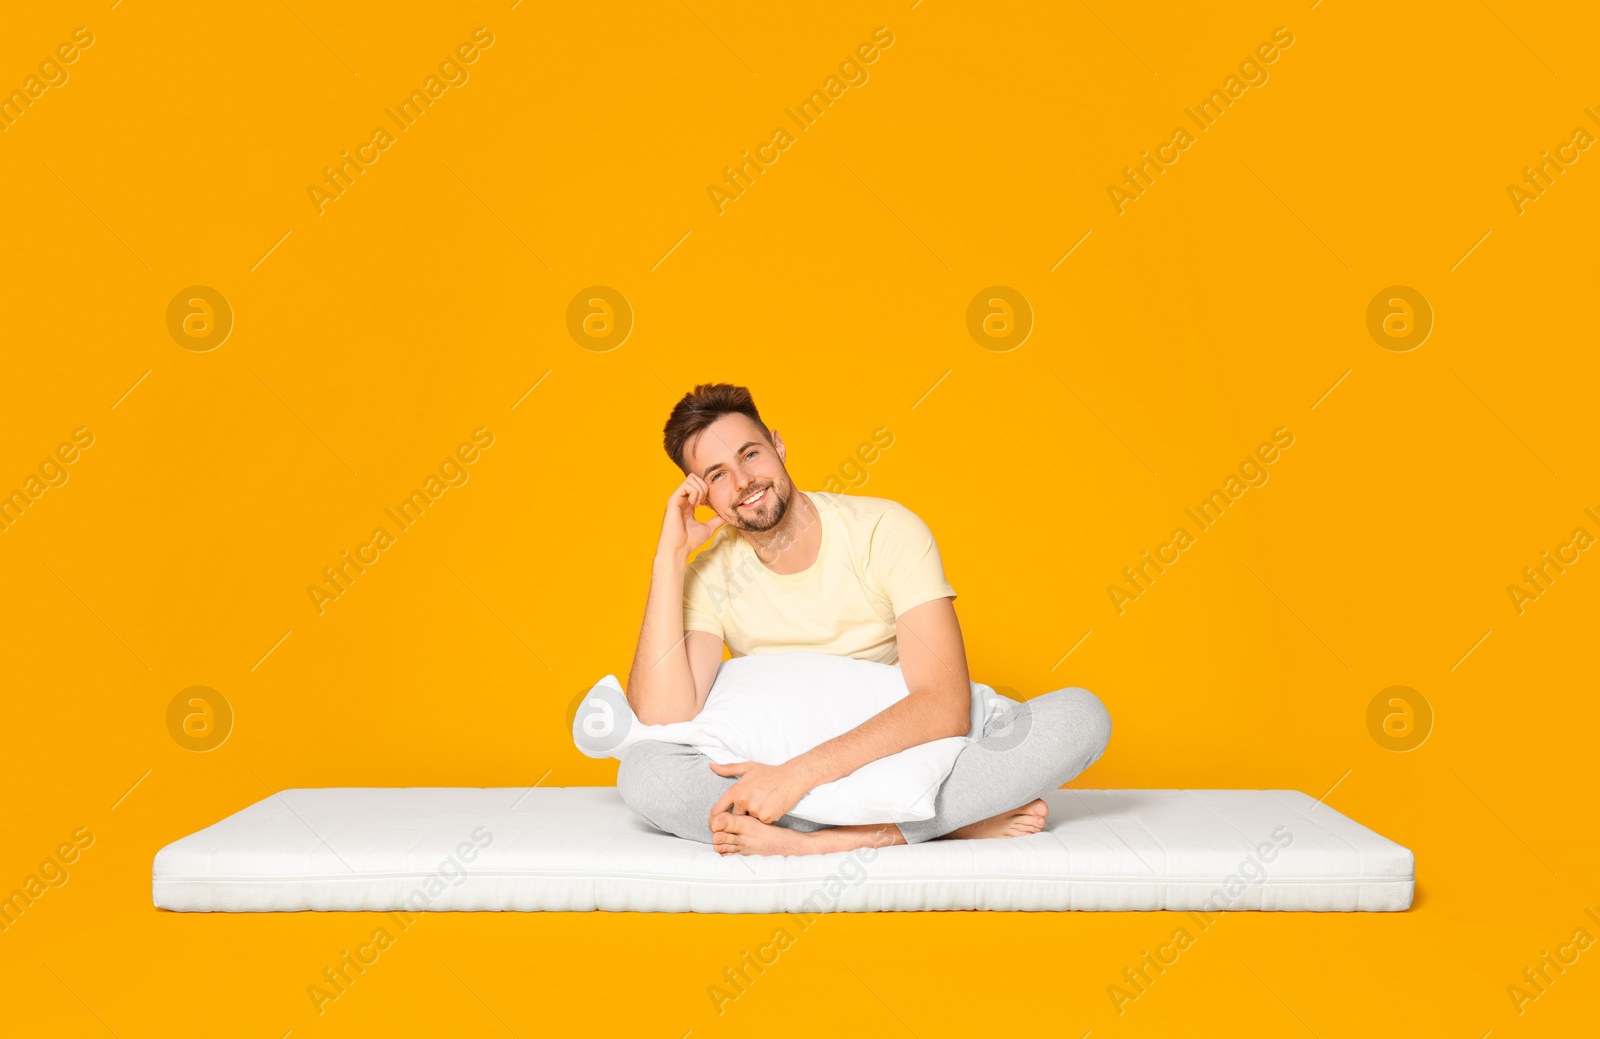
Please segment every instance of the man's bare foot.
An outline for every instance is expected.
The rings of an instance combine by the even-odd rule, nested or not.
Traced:
[[[717,814],[712,823],[713,848],[720,854],[775,855],[787,856],[828,853],[866,847],[880,847],[906,843],[898,828],[892,824],[839,826],[811,832],[802,832],[762,822],[754,816],[725,813]]]
[[[764,822],[748,815],[737,815],[725,812],[717,815],[712,822],[713,849],[722,854],[773,855],[799,855],[808,853],[803,838],[810,835]]]
[[[1024,806],[954,830],[938,839],[971,839],[1016,837],[1041,832],[1047,820],[1048,807],[1042,799],[1037,799]]]

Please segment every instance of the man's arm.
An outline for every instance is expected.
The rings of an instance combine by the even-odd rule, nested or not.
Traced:
[[[770,823],[781,817],[812,788],[843,777],[870,762],[932,740],[971,733],[971,686],[962,635],[951,598],[943,596],[901,613],[896,625],[900,664],[910,694],[860,725],[783,764],[770,766],[748,763],[711,767],[720,774],[743,777],[713,806],[712,816],[729,809]]]
[[[705,631],[685,631],[683,593],[688,550],[701,544],[724,523],[719,516],[706,523],[694,518],[695,507],[705,500],[706,484],[690,473],[669,500],[653,565],[646,610],[626,692],[637,719],[644,724],[664,724],[692,719],[703,706],[722,660],[722,638]]]
[[[897,619],[896,626],[901,668],[910,694],[853,729],[794,759],[813,787],[848,775],[865,764],[920,744],[947,737],[968,735],[971,727],[970,679],[961,632],[951,598],[939,598],[910,609]]]

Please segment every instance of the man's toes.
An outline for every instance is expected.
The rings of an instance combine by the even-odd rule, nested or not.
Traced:
[[[1045,816],[1041,813],[1036,813],[1033,809],[1036,802],[1022,808],[1012,819],[1009,828],[1010,832],[1016,835],[1028,835],[1039,832],[1043,829],[1045,822]]]
[[[725,854],[742,853],[749,842],[745,836],[752,828],[748,817],[724,814],[717,817],[719,825],[713,833],[713,847],[719,852]]]

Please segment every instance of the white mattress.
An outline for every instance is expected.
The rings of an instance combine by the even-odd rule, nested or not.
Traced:
[[[624,806],[614,787],[563,788],[349,788],[285,790],[160,850],[153,861],[154,905],[176,911],[412,910],[595,911],[758,913],[896,910],[1168,910],[1399,911],[1411,906],[1413,853],[1297,790],[1056,790],[1045,796],[1051,810],[1045,831],[1021,838],[950,841],[797,857],[721,856],[708,846],[659,832]]]

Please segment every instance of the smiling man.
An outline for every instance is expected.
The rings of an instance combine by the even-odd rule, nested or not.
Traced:
[[[803,650],[900,665],[910,695],[862,724],[779,766],[748,762],[717,765],[689,746],[645,740],[625,753],[617,783],[624,801],[653,825],[726,854],[797,855],[927,841],[1015,837],[1041,831],[1048,815],[1041,796],[1079,774],[1102,755],[1111,734],[1110,716],[1092,692],[1066,688],[1014,705],[1007,725],[993,732],[972,734],[970,682],[964,644],[936,541],[926,524],[903,506],[887,499],[797,490],[785,467],[786,444],[762,422],[749,390],[722,383],[699,385],[676,405],[664,429],[666,451],[686,476],[667,502],[642,629],[626,692],[639,721],[658,725],[692,719],[704,705],[727,647],[733,656]],[[883,757],[938,738],[981,736],[963,748],[937,795],[935,816],[926,821],[828,827],[786,814],[807,792]],[[688,555],[715,535],[717,539],[689,564]],[[709,506],[714,516],[702,522],[695,514],[698,506]]]

